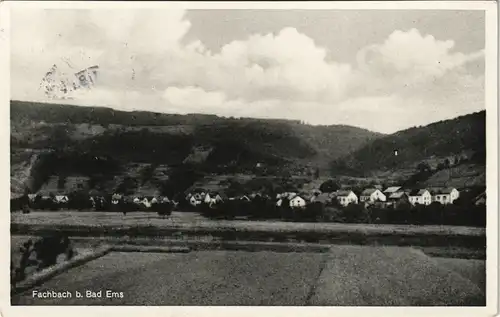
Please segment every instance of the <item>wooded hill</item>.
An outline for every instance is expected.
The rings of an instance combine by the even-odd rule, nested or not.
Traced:
[[[481,165],[485,165],[486,145],[486,111],[481,111],[449,120],[441,121],[422,127],[416,127],[401,131],[375,140],[353,152],[332,162],[331,167],[334,174],[344,174],[360,176],[367,176],[376,172],[416,167],[422,161],[451,157],[455,160],[463,159]]]
[[[168,166],[172,168],[196,170],[205,173],[220,173],[255,172],[256,165],[269,174],[279,174],[283,171],[326,168],[331,160],[344,156],[382,135],[363,129],[344,125],[316,126],[302,124],[298,121],[244,118],[226,118],[213,115],[192,114],[184,115],[156,113],[140,111],[130,112],[98,107],[82,107],[66,105],[11,101],[11,148],[12,168],[27,163],[19,158],[27,155],[17,155],[18,151],[36,150],[41,161],[32,165],[44,170],[44,179],[52,175],[80,175],[109,178],[113,175],[126,174],[128,164],[134,162]]]

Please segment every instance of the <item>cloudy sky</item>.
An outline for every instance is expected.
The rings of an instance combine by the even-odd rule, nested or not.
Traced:
[[[41,101],[48,100],[40,88],[41,79],[54,63],[65,73],[73,73],[90,66],[100,65],[96,85],[92,88],[73,91],[64,102],[77,105],[108,106],[122,110],[145,110],[170,113],[207,113],[225,116],[298,119],[313,124],[348,124],[386,133],[450,118],[484,109],[484,11],[437,11],[421,10],[405,11],[343,10],[200,10],[183,11],[153,9],[135,10],[49,10],[24,8],[11,10],[11,99]]]

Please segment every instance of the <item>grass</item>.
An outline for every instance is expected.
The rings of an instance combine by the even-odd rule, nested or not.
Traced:
[[[63,211],[55,212],[35,211],[27,215],[19,212],[11,213],[11,223],[23,225],[58,225],[96,227],[108,226],[113,227],[141,226],[148,227],[186,229],[216,229],[220,230],[231,229],[238,231],[260,231],[285,233],[298,231],[305,232],[330,233],[334,232],[343,233],[384,234],[395,234],[416,235],[420,234],[439,235],[459,235],[480,237],[485,235],[485,228],[454,226],[434,226],[358,224],[322,223],[301,223],[277,221],[252,221],[230,220],[210,220],[194,213],[173,212],[171,219],[163,219],[151,212],[138,212],[130,213],[125,216],[121,213],[111,212],[91,212]]]
[[[131,237],[167,237],[180,240],[205,238],[218,241],[247,241],[288,242],[336,244],[379,245],[462,247],[484,251],[486,245],[485,228],[441,226],[380,225],[323,223],[300,223],[269,221],[208,220],[195,213],[182,213],[174,212],[171,219],[162,219],[154,213],[136,212],[124,216],[120,213],[100,212],[34,212],[30,214],[12,213],[11,233],[19,235],[41,234],[57,231],[71,236],[84,237],[100,236]]]
[[[309,304],[316,306],[331,305],[354,306],[485,306],[485,285],[479,281],[473,282],[445,266],[441,266],[433,259],[416,250],[409,248],[387,247],[371,248],[356,246],[335,246],[325,267],[319,278],[315,293]],[[470,271],[455,259],[447,260],[466,271]],[[484,267],[479,267],[479,274],[484,271]]]
[[[12,305],[162,305],[302,305],[319,271],[325,255],[317,253],[284,253],[262,252],[256,253],[221,251],[209,252],[193,252],[185,254],[164,254],[112,253],[60,275],[43,285],[43,289],[77,291],[89,289],[96,291],[103,290],[111,290],[117,292],[123,292],[124,298],[71,299],[65,300],[36,299],[31,296],[31,291],[12,298]]]
[[[30,239],[34,242],[39,238],[32,235],[11,235],[11,260],[16,268],[19,264],[19,262],[21,255],[20,249],[22,245]],[[83,255],[95,252],[98,249],[102,246],[103,242],[95,239],[80,240],[76,240],[72,239],[72,245],[78,256],[79,255]],[[36,273],[35,268],[33,267],[27,267],[26,273],[28,276]],[[65,262],[65,255],[60,255],[57,261],[59,264]]]
[[[71,292],[88,290],[121,293],[122,298],[102,298],[40,299],[33,298],[30,291],[12,297],[12,305],[212,305],[260,305],[301,306],[305,305],[324,306],[415,306],[484,305],[484,279],[480,279],[484,271],[484,263],[450,259],[439,262],[412,248],[385,247],[336,246],[328,253],[280,253],[264,251],[255,253],[236,251],[193,251],[189,253],[152,254],[114,252],[57,276],[36,290],[67,290]]]

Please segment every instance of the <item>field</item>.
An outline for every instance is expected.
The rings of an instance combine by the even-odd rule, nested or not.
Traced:
[[[334,246],[329,253],[291,253],[224,251],[198,251],[185,254],[125,253],[114,252],[57,276],[36,289],[39,293],[48,290],[68,290],[74,295],[70,299],[34,299],[31,290],[12,297],[12,305],[298,305],[331,306],[346,305],[484,305],[484,279],[480,279],[485,267],[461,261],[447,260],[454,265],[453,271],[420,252],[410,248],[388,247]],[[102,291],[102,298],[75,298],[74,293],[78,291],[85,294],[86,289],[95,292]],[[106,298],[106,290],[114,292],[114,298]]]
[[[51,212],[35,211],[28,214],[23,214],[19,212],[11,213],[11,223],[24,225],[73,226],[99,227],[104,226],[120,227],[133,226],[151,226],[161,228],[190,229],[231,229],[239,231],[252,230],[259,230],[271,232],[280,232],[284,233],[298,231],[311,231],[319,233],[332,232],[338,232],[370,234],[395,234],[416,235],[420,234],[439,235],[460,235],[478,237],[485,236],[485,229],[473,227],[435,226],[393,225],[353,224],[321,223],[302,223],[275,221],[209,220],[195,213],[179,212],[173,212],[170,219],[162,219],[154,213],[142,212],[129,213],[125,217],[122,213],[110,212],[83,212],[73,211]]]

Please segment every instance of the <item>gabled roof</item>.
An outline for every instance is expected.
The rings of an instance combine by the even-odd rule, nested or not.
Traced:
[[[394,193],[398,191],[403,187],[400,186],[393,186],[386,188],[384,191],[384,193]]]
[[[451,193],[455,188],[450,187],[448,188],[443,188],[436,187],[434,188],[429,189],[429,190],[432,195],[443,194],[451,194]]]
[[[322,193],[314,198],[314,202],[318,202],[323,203],[330,202],[332,199],[328,193]]]
[[[290,201],[298,199],[306,200],[304,198],[299,195],[295,195],[291,200],[290,198]]]
[[[361,196],[369,196],[374,193],[374,192],[378,190],[379,189],[373,188],[370,188],[363,190],[361,194]]]
[[[416,189],[412,190],[409,194],[409,196],[421,196],[427,191],[429,190],[426,189]]]
[[[388,198],[389,199],[400,199],[407,195],[406,194],[405,192],[395,192],[391,194],[390,194]]]
[[[443,188],[441,191],[442,194],[452,194],[450,193],[454,190],[456,190],[456,189],[452,187],[447,187],[449,188]]]
[[[340,190],[336,192],[336,196],[339,197],[343,197],[348,196],[352,193],[354,192],[351,190]]]

